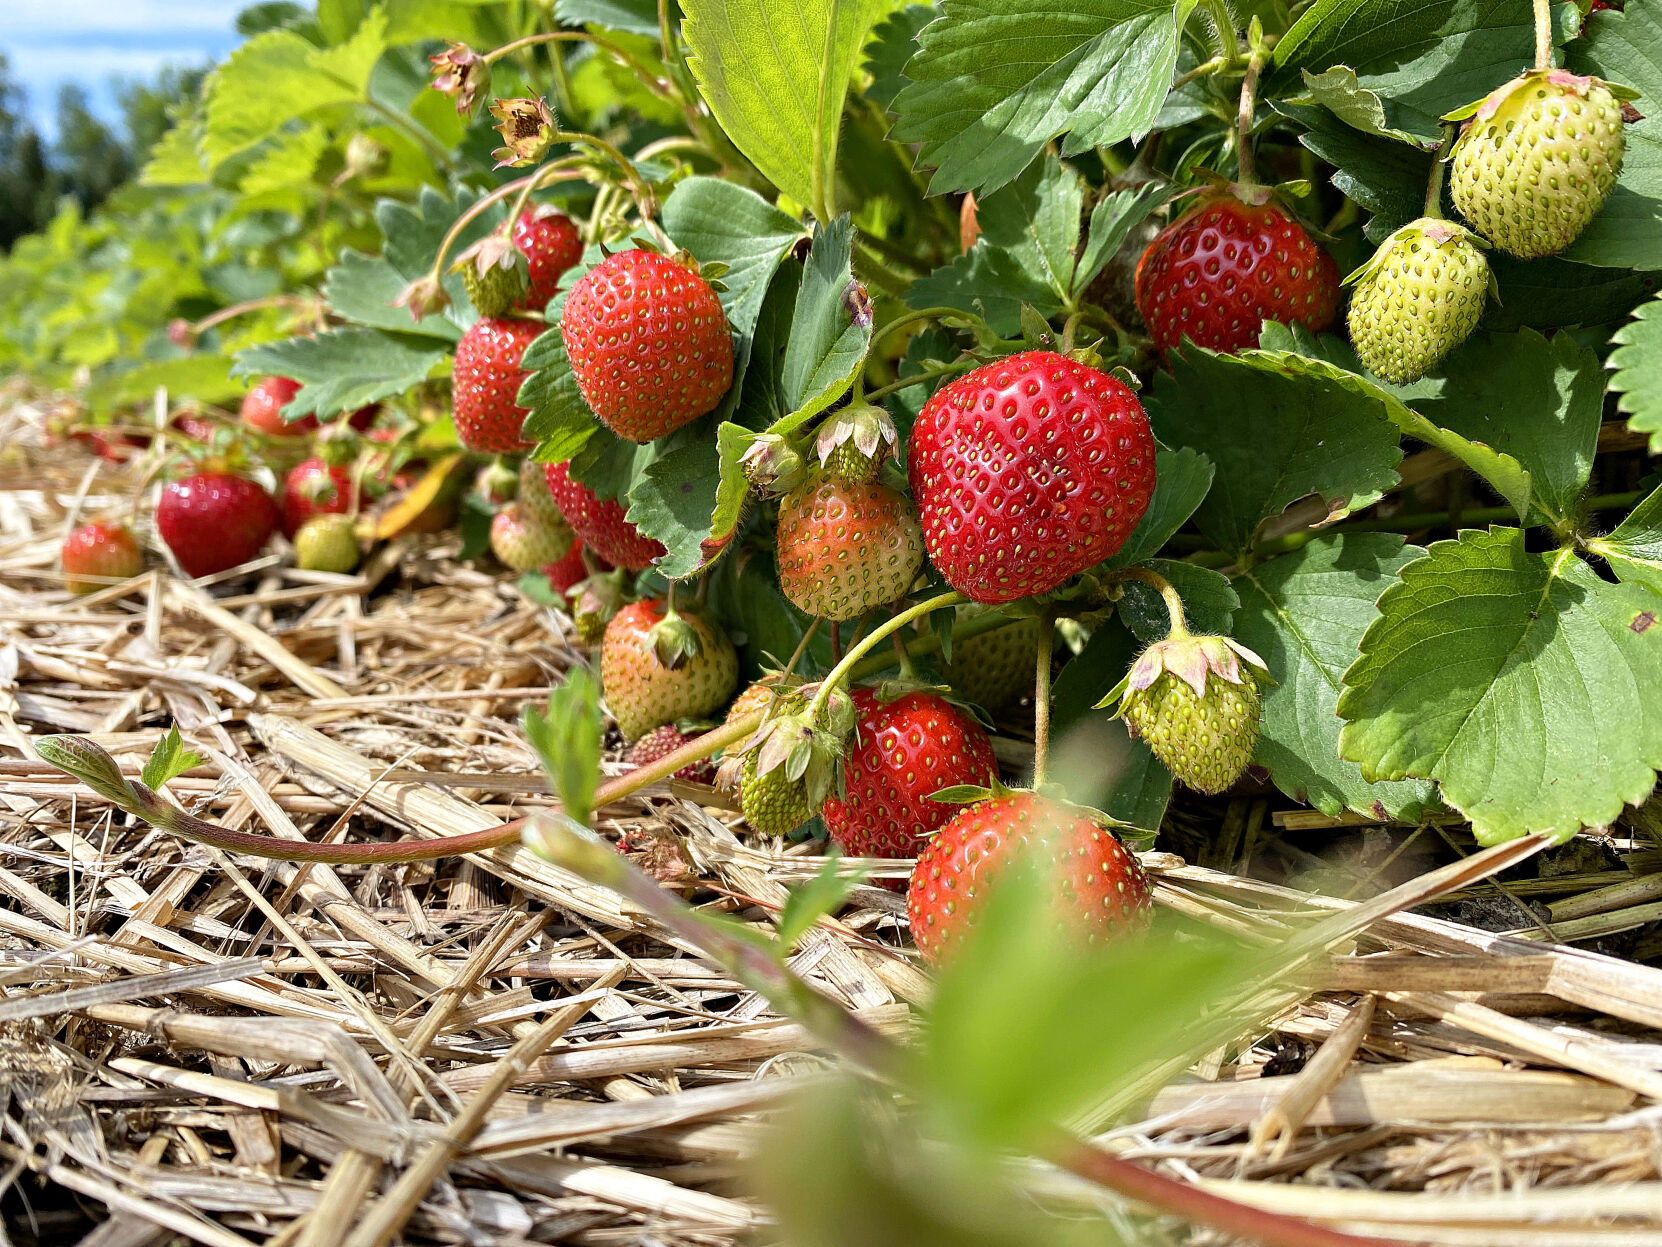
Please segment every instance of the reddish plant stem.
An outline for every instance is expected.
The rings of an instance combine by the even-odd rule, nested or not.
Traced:
[[[233,831],[185,813],[138,785],[127,784],[132,799],[118,802],[121,808],[182,839],[213,846],[226,851],[277,860],[333,863],[398,863],[429,860],[484,851],[512,844],[519,840],[527,820],[523,818],[489,828],[417,842],[403,841],[368,844],[335,844],[292,841],[256,833]],[[594,808],[598,810],[748,737],[761,724],[761,710],[699,736],[656,761],[602,783],[595,791]],[[112,793],[94,788],[112,799]]]
[[[1061,1168],[1092,1183],[1182,1219],[1271,1247],[1399,1247],[1418,1240],[1389,1240],[1351,1235],[1311,1222],[1243,1204],[1168,1177],[1106,1152],[1064,1132],[1059,1132],[1040,1147],[1040,1154]]]

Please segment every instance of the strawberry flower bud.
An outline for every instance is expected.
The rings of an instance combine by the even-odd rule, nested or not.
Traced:
[[[432,88],[455,99],[458,115],[473,114],[478,96],[489,89],[491,75],[488,61],[464,44],[452,43],[445,51],[429,58],[433,66]]]
[[[493,151],[492,155],[497,161],[496,168],[528,166],[540,162],[554,142],[558,127],[555,117],[543,99],[511,98],[492,101],[490,111],[499,120],[495,127],[502,135],[505,145]]]
[[[1157,757],[1179,780],[1200,793],[1215,794],[1226,790],[1246,771],[1260,731],[1261,696],[1258,683],[1269,678],[1266,666],[1257,654],[1230,638],[1216,635],[1193,635],[1178,627],[1165,639],[1150,646],[1137,658],[1125,679],[1099,703],[1099,709],[1118,699],[1117,713],[1133,736],[1145,739]]]
[[[764,433],[756,436],[740,457],[741,466],[753,488],[763,495],[788,493],[800,482],[804,464],[802,457],[786,438],[778,434]]]

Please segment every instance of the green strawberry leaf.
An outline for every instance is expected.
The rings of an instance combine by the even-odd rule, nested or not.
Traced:
[[[693,176],[680,182],[662,205],[661,223],[677,245],[690,251],[701,262],[726,264],[728,268],[720,280],[727,289],[719,294],[730,324],[741,343],[747,343],[763,304],[771,278],[786,253],[805,234],[801,225],[751,190],[713,177]]]
[[[1134,229],[1152,213],[1173,198],[1174,188],[1157,183],[1150,183],[1141,187],[1108,193],[1101,198],[1093,209],[1085,243],[1073,271],[1069,288],[1070,302],[1077,302],[1091,282],[1122,247]]]
[[[1629,428],[1634,432],[1648,434],[1650,454],[1662,453],[1662,296],[1639,307],[1630,322],[1619,329],[1610,340],[1618,346],[1610,355],[1608,363],[1614,374],[1610,380],[1610,388],[1620,395],[1619,410],[1629,415]]]
[[[1509,335],[1476,334],[1450,359],[1438,396],[1419,399],[1414,406],[1427,419],[1442,429],[1511,456],[1528,472],[1533,506],[1552,524],[1565,529],[1574,518],[1575,505],[1587,483],[1596,451],[1603,404],[1604,381],[1597,355],[1578,346],[1571,334],[1557,334],[1549,341],[1531,329]]]
[[[1336,713],[1343,673],[1354,659],[1365,629],[1377,616],[1375,603],[1400,570],[1425,552],[1392,533],[1322,535],[1295,552],[1259,563],[1233,581],[1241,602],[1234,619],[1235,637],[1263,657],[1275,684],[1263,688],[1262,732],[1254,757],[1281,791],[1334,817],[1348,808],[1380,818],[1413,819],[1434,804],[1435,787],[1422,780],[1368,783],[1354,763],[1341,759],[1338,750],[1342,722]]]
[[[639,35],[655,37],[659,34],[658,11],[656,0],[556,0],[555,13],[560,24],[567,26],[593,26]]]
[[[793,413],[787,419],[799,422],[818,414],[846,393],[863,363],[872,337],[871,310],[864,290],[852,276],[853,225],[846,213],[827,226],[816,226],[805,264],[780,373],[784,401]]]
[[[1097,700],[1124,677],[1140,647],[1133,635],[1116,620],[1095,629],[1084,649],[1061,669],[1052,686],[1052,750],[1049,774],[1073,802],[1100,810],[1118,820],[1149,832],[1158,830],[1171,796],[1172,778],[1143,741],[1133,740],[1111,711],[1094,709]]]
[[[1183,603],[1188,625],[1195,633],[1231,634],[1233,614],[1241,604],[1228,579],[1220,573],[1193,563],[1156,559],[1145,565],[1165,578],[1176,588]],[[1169,635],[1169,613],[1159,592],[1141,581],[1128,581],[1123,584],[1123,595],[1119,604],[1119,616],[1140,641],[1148,645]]]
[[[1362,86],[1354,70],[1344,65],[1337,65],[1320,74],[1311,73],[1308,69],[1301,71],[1310,99],[1329,110],[1340,120],[1363,133],[1421,147],[1426,146],[1418,138],[1389,125],[1384,100],[1376,93]]]
[[[1374,94],[1383,106],[1386,126],[1429,143],[1440,137],[1441,118],[1452,110],[1482,97],[1532,63],[1534,36],[1531,8],[1520,2],[1496,3],[1492,0],[1455,0],[1445,5],[1427,6],[1419,0],[1316,0],[1278,41],[1268,86],[1276,93],[1292,93],[1302,84],[1302,73],[1322,74],[1340,65],[1354,69],[1358,86]],[[1567,16],[1555,33],[1557,43],[1574,35],[1575,25]]]
[[[200,150],[213,167],[278,133],[288,122],[321,109],[365,100],[371,72],[385,49],[386,16],[379,5],[358,22],[352,35],[335,47],[319,48],[296,32],[276,29],[256,36],[237,48],[210,78],[206,96],[205,131]]]
[[[864,96],[886,111],[908,81],[904,73],[906,63],[916,50],[918,35],[936,16],[933,6],[924,4],[910,4],[898,10],[876,25],[866,46],[864,68],[871,80]]]
[[[1378,244],[1397,228],[1422,215],[1425,189],[1433,159],[1431,154],[1392,139],[1367,133],[1346,124],[1328,109],[1276,100],[1271,107],[1303,127],[1298,141],[1316,156],[1333,167],[1332,185],[1373,216],[1363,231],[1368,240]]]
[[[291,377],[302,382],[304,387],[284,410],[285,419],[294,420],[311,413],[325,418],[403,393],[424,381],[449,356],[444,341],[362,327],[350,327],[258,345],[239,352],[231,372],[240,376],[272,374]]]
[[[546,713],[528,704],[522,712],[522,729],[542,765],[566,816],[586,826],[590,823],[595,792],[599,784],[603,724],[598,683],[587,668],[580,665],[570,668],[564,681],[551,690]]]
[[[1337,711],[1348,721],[1341,731],[1340,750],[1369,780],[1435,779],[1445,801],[1470,819],[1480,843],[1492,844],[1534,832],[1565,840],[1579,828],[1609,825],[1626,805],[1648,797],[1662,762],[1662,628],[1655,627],[1662,596],[1641,584],[1604,582],[1570,550],[1530,553],[1520,529],[1497,528],[1434,544],[1425,557],[1405,567],[1379,600],[1379,613],[1362,638],[1360,655],[1346,673]]]
[[[1406,405],[1407,401],[1421,402],[1424,396],[1434,396],[1441,390],[1441,381],[1419,383],[1416,387],[1387,387],[1363,371],[1348,343],[1329,335],[1318,338],[1299,327],[1267,325],[1261,337],[1261,350],[1241,353],[1243,361],[1321,378],[1378,406],[1384,416],[1406,434],[1451,455],[1489,483],[1522,518],[1528,514],[1532,485],[1529,471],[1511,455],[1438,426]]]
[[[1156,451],[1156,486],[1147,511],[1124,545],[1107,562],[1112,567],[1133,566],[1154,556],[1187,521],[1204,500],[1213,483],[1215,467],[1206,456],[1187,446],[1175,451],[1161,450]]]
[[[668,552],[657,561],[655,569],[669,580],[681,579],[696,573],[726,546],[710,544],[712,516],[716,512],[719,480],[717,445],[703,438],[650,460],[629,493],[630,503],[627,516],[644,534],[663,542]]]
[[[526,350],[521,363],[527,374],[516,399],[528,412],[522,427],[522,437],[536,444],[533,457],[544,463],[563,463],[573,459],[602,427],[581,395],[557,325],[538,336]]]
[[[1608,325],[1625,320],[1662,285],[1662,273],[1591,266],[1553,257],[1523,261],[1492,250],[1487,255],[1496,281],[1505,301],[1489,303],[1482,325],[1497,332],[1514,331],[1525,326],[1540,329]]]
[[[683,34],[690,49],[688,65],[709,108],[730,139],[775,186],[825,222],[835,215],[833,200],[838,143],[845,95],[869,31],[886,10],[884,0],[807,0],[786,6],[762,0],[682,0]]]
[[[1587,543],[1588,550],[1606,559],[1623,582],[1645,584],[1662,594],[1662,487],[1642,500],[1614,531],[1604,537],[1591,539]]]
[[[1060,153],[1065,157],[1141,136],[1151,129],[1172,83],[1180,46],[1180,32],[1192,8],[1192,0],[1016,0],[992,6],[972,0],[943,0],[939,17],[921,32],[918,51],[905,67],[908,82],[892,103],[899,120],[893,135],[902,142],[921,144],[920,162],[936,167],[929,191],[994,190],[1015,178],[1051,139],[1068,134]]]
[[[170,780],[206,762],[205,756],[185,747],[175,723],[156,744],[141,773],[141,782],[153,791],[161,791]]]
[[[1261,522],[1314,492],[1326,500],[1332,520],[1377,500],[1396,480],[1395,467],[1402,457],[1398,432],[1373,400],[1322,371],[1264,358],[1239,358],[1191,347],[1170,356],[1171,374],[1161,373],[1143,399],[1157,435],[1165,445],[1188,446],[1208,457],[1217,466],[1215,485],[1194,514],[1194,522],[1207,537],[1229,553],[1246,550]]]
[[[838,855],[833,852],[813,878],[790,889],[777,921],[777,936],[780,946],[785,949],[793,948],[821,918],[833,915],[840,909],[854,888],[865,880],[862,872],[844,870]]]
[[[90,406],[102,410],[151,400],[159,387],[206,402],[223,402],[240,398],[245,386],[231,378],[231,362],[220,355],[194,354],[178,358],[145,363],[100,374],[87,389],[85,397]]]
[[[1662,45],[1662,13],[1654,3],[1633,4],[1631,11],[1593,13],[1588,23],[1586,37],[1575,41],[1567,50],[1567,65],[1576,72],[1593,74],[1638,91],[1643,119],[1625,127],[1626,151],[1617,185],[1598,214],[1562,255],[1580,263],[1617,268],[1662,269],[1662,64],[1656,52]]]

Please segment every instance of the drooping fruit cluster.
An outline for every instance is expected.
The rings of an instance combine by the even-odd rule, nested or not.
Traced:
[[[733,342],[721,303],[708,281],[686,262],[639,248],[612,254],[578,280],[567,297],[560,330],[580,393],[598,418],[619,437],[642,443],[660,438],[713,409],[732,386]]]
[[[222,572],[254,559],[279,525],[279,507],[261,484],[246,477],[223,471],[204,470],[164,486],[155,513],[156,530],[187,576],[198,578]]]
[[[520,365],[526,349],[545,327],[538,322],[520,319],[485,317],[475,322],[463,335],[456,348],[452,384],[454,422],[459,440],[468,449],[483,453],[514,454],[531,448],[520,432],[528,410],[517,405],[517,396],[526,374]]]
[[[943,826],[920,855],[908,884],[907,907],[913,939],[926,959],[936,964],[949,957],[978,919],[986,890],[1021,850],[1036,853],[1041,866],[1053,871],[1058,892],[1053,901],[1059,918],[1077,927],[1082,937],[1092,941],[1134,933],[1145,925],[1152,907],[1152,889],[1138,861],[1109,830],[1084,811],[1029,792],[1009,792],[964,808]]]
[[[626,739],[634,740],[661,724],[705,717],[724,705],[737,683],[737,655],[728,636],[700,615],[668,613],[662,599],[636,602],[622,608],[606,627],[602,645],[601,676],[606,702]]]
[[[885,702],[874,690],[862,688],[852,692],[858,724],[843,761],[843,794],[828,799],[819,811],[833,840],[851,855],[908,858],[918,851],[921,840],[950,819],[957,807],[931,799],[933,794],[949,787],[986,784],[998,771],[989,736],[970,715],[934,693],[915,691]]]
[[[779,580],[787,599],[809,614],[835,621],[850,619],[901,598],[918,574],[923,562],[923,537],[910,503],[900,494],[876,482],[857,482],[816,471],[780,502],[776,544]]]
[[[1231,353],[1256,344],[1263,321],[1298,324],[1317,332],[1329,327],[1337,314],[1340,290],[1336,263],[1291,216],[1273,203],[1252,204],[1227,191],[1205,195],[1163,230],[1147,248],[1137,266],[1135,284],[1137,306],[1159,351],[1171,351],[1185,339],[1210,349]]]
[[[643,535],[626,517],[626,508],[615,499],[600,499],[593,491],[570,476],[569,464],[546,464],[546,480],[549,491],[559,511],[576,534],[598,557],[615,566],[633,571],[644,570],[665,553],[664,545]]]
[[[915,423],[909,444],[909,474],[929,557],[950,586],[977,602],[998,603],[1049,592],[1077,573],[1098,564],[1119,549],[1145,513],[1155,484],[1155,444],[1145,412],[1129,387],[1100,371],[1050,351],[1029,351],[987,364],[936,391]]]
[[[61,560],[69,591],[77,595],[90,593],[117,581],[129,579],[142,571],[142,553],[130,530],[123,525],[102,521],[94,521],[76,527],[66,537],[61,548]]]
[[[1118,712],[1133,736],[1145,739],[1158,759],[1183,783],[1204,794],[1222,793],[1237,781],[1250,763],[1260,730],[1261,697],[1258,681],[1268,670],[1256,653],[1228,637],[1192,634],[1174,629],[1170,636],[1149,646],[1137,659],[1123,682],[1103,700],[1104,707],[1118,697]]]
[[[1347,323],[1359,358],[1372,373],[1389,383],[1408,384],[1432,369],[1473,332],[1482,313],[1492,281],[1488,263],[1471,232],[1452,222],[1428,217],[1411,222],[1388,237],[1368,263],[1346,280],[1355,282]]]
[[[1484,237],[1509,254],[1525,259],[1552,255],[1567,248],[1597,214],[1614,187],[1623,163],[1625,140],[1621,104],[1605,82],[1556,69],[1529,71],[1488,95],[1467,122],[1453,152],[1450,188],[1457,209]]]

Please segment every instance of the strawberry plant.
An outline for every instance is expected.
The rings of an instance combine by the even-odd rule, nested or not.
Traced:
[[[88,222],[66,213],[0,264],[0,364],[29,365],[82,427],[114,418],[158,473],[187,426],[224,440],[239,402],[284,493],[284,519],[313,567],[354,566],[359,542],[446,526],[459,497],[466,559],[493,548],[527,594],[568,614],[636,770],[598,787],[600,712],[584,670],[527,729],[578,824],[594,805],[724,754],[718,778],[757,838],[828,835],[858,854],[918,856],[908,904],[913,945],[931,959],[977,925],[978,874],[1028,838],[1057,876],[1027,895],[1078,939],[1139,931],[1148,887],[1131,848],[1157,837],[1169,806],[1242,790],[1382,824],[1464,820],[1482,845],[1606,828],[1652,796],[1662,759],[1662,489],[1648,457],[1662,450],[1662,4],[1488,0],[1122,5],[1036,0],[740,5],[714,0],[398,5],[339,0],[251,37],[178,120],[137,185]],[[158,483],[158,529],[188,576],[219,574],[259,554],[279,518],[263,487],[240,475]],[[255,835],[220,831],[101,770],[95,746],[77,740],[45,751],[119,805],[180,834],[248,852]],[[503,845],[526,829],[517,822],[438,845],[263,845],[274,856],[396,861]],[[568,844],[549,851],[620,887],[636,886]],[[1001,754],[964,703],[997,716]],[[948,989],[936,1019],[976,1010]],[[70,281],[82,256],[104,297]],[[812,1015],[783,973],[767,985]],[[57,291],[65,312],[30,322]]]

